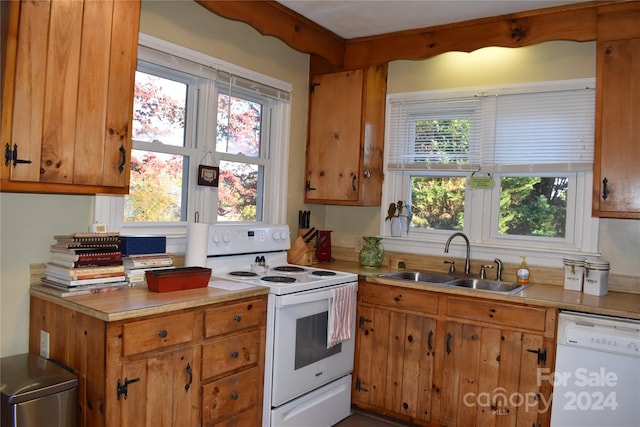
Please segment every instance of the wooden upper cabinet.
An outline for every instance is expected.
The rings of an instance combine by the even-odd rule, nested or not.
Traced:
[[[593,215],[600,217],[640,219],[640,120],[640,33],[640,2],[602,7],[598,19],[597,48],[596,134],[594,160]]]
[[[131,143],[132,98],[136,64],[140,6],[138,1],[107,1],[30,1],[12,2],[10,7],[3,88],[1,141],[5,159],[2,170],[2,191],[73,193],[128,193]]]
[[[362,206],[379,206],[381,202],[384,132],[384,118],[386,90],[387,64],[364,69],[319,75],[312,78],[310,99],[309,132],[306,154],[306,180],[305,203],[311,203]]]

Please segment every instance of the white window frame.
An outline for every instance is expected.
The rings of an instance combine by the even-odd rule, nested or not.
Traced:
[[[469,237],[472,249],[471,258],[491,261],[497,257],[507,263],[520,263],[520,256],[526,256],[529,264],[549,267],[562,267],[563,255],[597,256],[598,219],[591,217],[592,171],[564,172],[533,171],[530,176],[569,176],[569,198],[567,202],[567,227],[565,239],[546,239],[497,235],[498,202],[500,194],[500,180],[502,176],[524,175],[506,172],[491,174],[497,183],[493,189],[471,189],[468,183],[473,173],[467,164],[451,168],[451,173],[424,169],[419,170],[408,168],[404,170],[389,168],[389,153],[386,151],[380,222],[380,232],[386,250],[444,257],[444,244],[454,230],[412,230],[400,237],[390,237],[390,222],[385,220],[387,207],[396,200],[409,200],[410,180],[411,175],[438,176],[466,176],[467,180],[465,203],[465,220],[463,232]],[[418,92],[388,95],[387,108],[391,101],[406,100],[414,102],[432,97],[444,98],[468,97],[474,93],[483,93],[487,91],[537,91],[552,87],[593,87],[595,79],[581,79],[564,82],[542,82],[499,87]],[[449,255],[453,258],[465,258],[465,248],[463,239],[453,239]],[[387,121],[386,148],[391,137],[389,124]],[[483,129],[488,134],[493,132],[489,129]]]
[[[263,219],[257,223],[271,223],[280,224],[286,222],[286,207],[288,183],[287,174],[288,169],[290,134],[290,95],[293,86],[288,83],[151,36],[140,34],[139,39],[139,59],[154,63],[153,58],[145,57],[144,48],[149,48],[176,58],[188,61],[205,73],[207,69],[220,71],[265,85],[287,94],[286,98],[270,103],[270,119],[268,129],[270,133],[269,160],[270,165],[264,178],[264,184],[269,194],[263,195]],[[198,116],[203,117],[213,117],[214,120],[202,120],[194,117],[198,122],[195,135],[186,135],[198,141],[212,140],[209,145],[195,144],[195,155],[190,159],[189,184],[190,192],[187,210],[188,220],[174,223],[141,223],[133,224],[124,222],[124,195],[99,195],[95,196],[94,215],[94,222],[107,225],[109,230],[118,231],[123,235],[149,234],[167,236],[167,252],[184,252],[186,244],[186,235],[187,223],[194,220],[194,212],[207,212],[206,216],[200,214],[199,222],[215,223],[217,216],[215,208],[204,209],[206,207],[217,206],[217,191],[212,191],[210,186],[202,188],[196,185],[198,164],[201,160],[209,164],[215,151],[215,133],[216,129],[215,116],[210,109],[217,104],[217,92],[213,85],[199,89],[197,97],[193,102],[198,102]],[[220,156],[214,160],[217,166]],[[225,221],[217,224],[224,227]],[[134,143],[137,149],[140,143]]]

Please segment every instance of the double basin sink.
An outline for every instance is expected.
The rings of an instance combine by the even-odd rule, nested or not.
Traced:
[[[527,285],[520,284],[502,281],[474,278],[466,276],[461,276],[417,270],[408,270],[384,274],[378,276],[381,278],[398,280],[408,282],[420,283],[455,288],[461,288],[479,290],[511,295],[518,293],[524,289]]]

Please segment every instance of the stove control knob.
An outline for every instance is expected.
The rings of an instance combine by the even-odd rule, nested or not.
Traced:
[[[280,233],[280,237],[282,240],[286,240],[288,236],[288,233],[284,231],[281,231]]]
[[[280,240],[282,237],[281,238],[281,233],[277,231],[274,231],[272,235],[272,239],[276,241]]]
[[[215,233],[212,238],[213,242],[217,244],[220,243],[220,238],[218,234],[216,233]]]
[[[230,242],[230,238],[228,234],[228,233],[225,232],[223,235],[222,239],[225,243],[229,243]]]

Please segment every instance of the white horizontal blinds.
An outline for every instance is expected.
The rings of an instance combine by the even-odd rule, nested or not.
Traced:
[[[228,84],[230,88],[234,87],[243,89],[271,98],[286,102],[290,102],[291,94],[290,92],[282,90],[256,82],[255,81],[238,76],[225,73],[219,73],[218,80],[225,84]]]
[[[595,99],[595,89],[579,89],[547,92],[501,95],[495,98],[496,106],[495,149],[494,153],[483,152],[483,170],[489,168],[496,172],[559,172],[592,171],[593,159]]]
[[[158,64],[200,77],[219,82],[236,87],[245,89],[261,95],[276,99],[281,101],[290,102],[291,98],[291,91],[262,83],[243,76],[236,75],[233,70],[226,69],[222,64],[204,65],[197,62],[174,55],[167,56],[167,54],[145,46],[139,46],[139,51],[138,56],[143,60]]]
[[[410,101],[402,100],[389,102],[387,110],[387,139],[386,144],[387,168],[391,170],[411,169],[416,170],[477,170],[479,165],[478,150],[482,132],[481,98],[465,98],[461,99],[441,99],[430,101]]]

